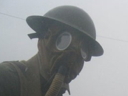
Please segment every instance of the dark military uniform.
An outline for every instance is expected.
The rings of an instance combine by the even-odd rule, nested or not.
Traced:
[[[49,88],[49,87],[51,83],[51,82],[48,83],[40,74],[39,70],[38,61],[37,55],[36,55],[27,61],[12,61],[4,62],[0,64],[0,96],[45,96],[46,93]],[[58,95],[58,96],[62,96],[63,92],[64,93],[63,89]]]
[[[35,56],[30,59],[31,60],[25,61],[20,61],[22,62],[16,61],[4,62],[0,64],[0,96],[42,96],[41,89],[41,84],[40,79],[39,68],[38,63],[37,56]],[[42,82],[44,82],[43,80]]]
[[[6,62],[2,63],[0,65],[0,96],[20,96],[20,85],[19,78],[18,74],[16,70],[13,66]]]

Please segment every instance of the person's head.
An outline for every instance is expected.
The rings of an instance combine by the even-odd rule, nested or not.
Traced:
[[[48,66],[47,70],[49,70],[49,72],[53,73],[57,72],[59,67],[63,65],[63,66],[67,67],[68,71],[67,74],[68,74],[66,82],[68,83],[77,76],[83,67],[84,61],[90,61],[92,56],[99,56],[103,54],[103,50],[99,43],[94,39],[96,39],[96,35],[95,28],[93,22],[87,13],[81,9],[77,7],[71,6],[59,6],[61,7],[57,7],[49,11],[43,16],[31,16],[27,18],[27,22],[32,29],[36,31],[36,33],[32,34],[29,35],[30,38],[39,38],[38,45],[39,53],[41,54],[42,58],[43,61],[47,62],[47,66]]]

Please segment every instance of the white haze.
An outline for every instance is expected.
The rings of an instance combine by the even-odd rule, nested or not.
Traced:
[[[71,96],[128,96],[128,63],[127,59],[128,49],[128,0],[0,0],[0,62],[4,61],[17,60],[26,60],[33,56],[37,51],[37,39],[31,40],[28,38],[27,34],[35,32],[27,25],[25,20],[27,16],[34,15],[43,15],[49,10],[55,7],[62,5],[73,5],[81,8],[87,12],[90,15],[94,22],[96,28],[97,36],[97,41],[103,46],[104,50],[104,55],[100,57],[93,57],[91,61],[89,62],[85,62],[84,68],[80,74],[70,85],[71,92]],[[64,96],[69,96],[67,92]]]

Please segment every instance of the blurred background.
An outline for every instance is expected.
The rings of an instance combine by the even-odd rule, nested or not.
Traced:
[[[37,39],[30,40],[27,35],[27,34],[35,32],[27,25],[27,24],[25,20],[28,16],[33,15],[43,15],[48,11],[53,8],[62,5],[73,5],[81,8],[87,12],[89,14],[93,21],[95,25],[97,34],[97,41],[103,46],[104,50],[104,55],[99,57],[93,57],[90,62],[86,62],[82,71],[76,79],[71,82],[70,86],[71,92],[71,96],[128,96],[128,63],[127,59],[128,49],[128,0],[60,0],[6,0],[0,0],[0,62],[6,61],[19,60],[26,60],[30,58],[37,53]],[[70,96],[66,92],[64,96]]]

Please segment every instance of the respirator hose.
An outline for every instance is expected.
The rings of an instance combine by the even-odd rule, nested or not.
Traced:
[[[50,87],[46,93],[45,96],[57,96],[59,92],[62,87],[62,86],[64,83],[64,81],[67,70],[64,66],[61,66],[55,76]]]

